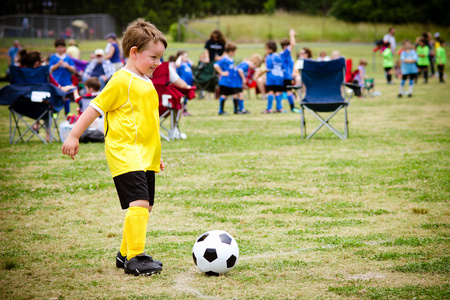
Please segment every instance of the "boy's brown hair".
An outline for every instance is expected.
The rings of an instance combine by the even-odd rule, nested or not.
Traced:
[[[177,52],[175,56],[176,59],[178,59],[178,58],[188,52],[184,50],[180,50],[178,51]]]
[[[87,87],[91,88],[96,92],[98,92],[100,90],[101,86],[100,80],[96,77],[92,77],[88,79],[87,79],[84,84]]]
[[[272,53],[277,51],[277,46],[275,42],[273,41],[269,41],[267,42],[266,43],[266,47],[272,51]]]
[[[290,40],[286,38],[285,38],[281,40],[280,43],[281,48],[285,48],[283,47],[288,46],[290,45]]]
[[[227,43],[225,46],[225,51],[226,53],[230,52],[235,51],[237,50],[237,46],[233,43]]]
[[[152,24],[148,22],[141,18],[139,18],[127,25],[127,28],[123,35],[122,46],[124,55],[127,59],[129,57],[130,49],[133,47],[137,47],[137,51],[139,52],[143,50],[147,47],[149,42],[155,43],[159,42],[163,43],[164,47],[167,48],[167,41],[164,35]]]
[[[66,47],[66,44],[64,39],[59,39],[61,38],[57,39],[56,39],[54,43],[55,48],[59,46],[63,46]]]

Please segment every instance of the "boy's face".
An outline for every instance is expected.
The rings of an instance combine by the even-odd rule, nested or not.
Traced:
[[[160,42],[155,43],[153,42],[149,42],[148,46],[144,49],[136,53],[135,62],[135,67],[140,73],[150,77],[153,73],[155,71],[156,67],[160,65],[161,61],[161,57],[163,56],[165,49],[164,45]]]
[[[409,42],[405,42],[404,44],[404,48],[405,50],[409,50],[412,49],[412,44]]]
[[[56,53],[60,55],[64,54],[66,50],[66,47],[62,45],[58,45],[56,48]]]
[[[266,54],[271,54],[273,51],[269,48],[266,46],[265,45],[265,50]]]

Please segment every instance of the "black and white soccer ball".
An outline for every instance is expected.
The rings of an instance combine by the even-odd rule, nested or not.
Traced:
[[[218,276],[228,272],[236,265],[239,255],[239,250],[237,242],[231,235],[224,231],[220,230],[212,230],[201,235],[196,241],[192,250],[193,258],[194,262],[200,271],[210,276]]]

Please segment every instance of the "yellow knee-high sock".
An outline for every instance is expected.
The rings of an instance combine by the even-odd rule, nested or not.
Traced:
[[[124,223],[123,233],[123,237],[120,247],[120,253],[121,255],[126,257],[127,255],[127,245],[125,231],[125,225]]]
[[[139,254],[143,253],[144,251],[146,236],[147,225],[149,217],[149,212],[147,208],[134,206],[129,208],[126,214],[124,224],[124,239],[121,244],[126,244],[126,248],[127,259],[129,260]],[[122,252],[122,245],[121,247],[121,254]]]

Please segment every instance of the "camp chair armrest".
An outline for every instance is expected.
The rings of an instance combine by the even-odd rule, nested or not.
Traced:
[[[289,86],[285,86],[289,89],[294,89],[299,90],[297,89],[302,89],[302,85],[287,85]]]
[[[343,85],[353,90],[354,91],[361,88],[361,86],[357,84],[351,83],[343,83]]]

